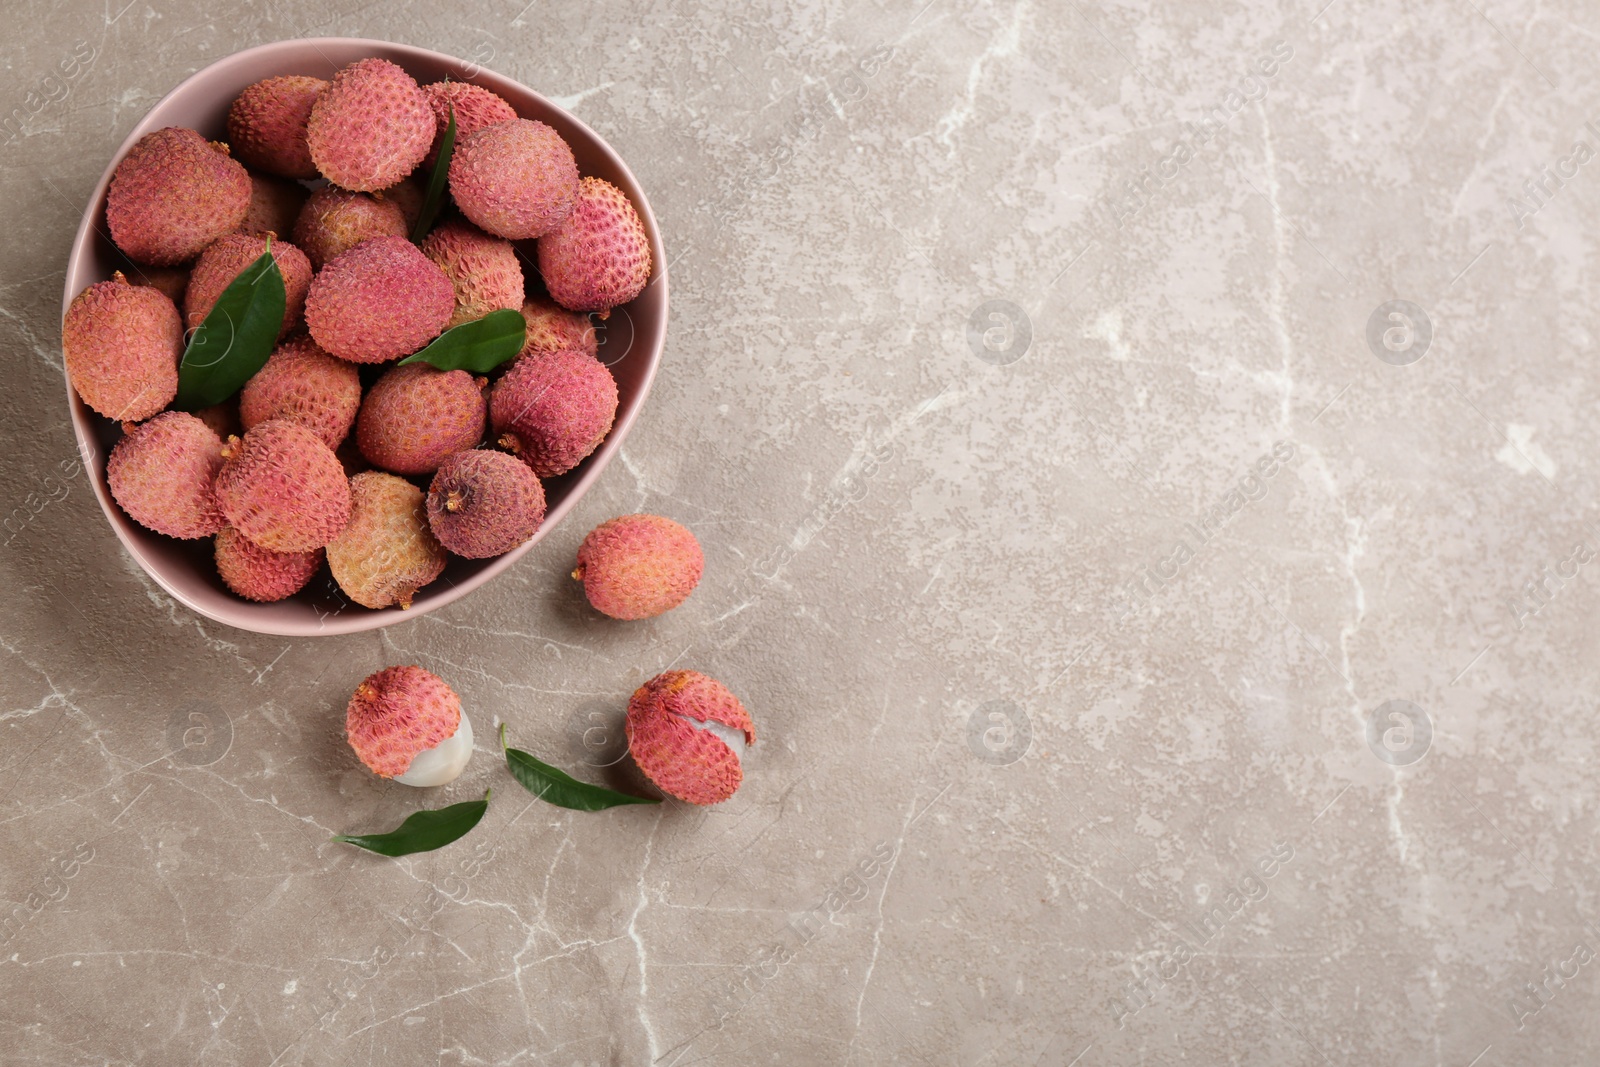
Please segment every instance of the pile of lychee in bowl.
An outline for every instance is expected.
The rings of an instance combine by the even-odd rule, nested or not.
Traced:
[[[618,446],[652,379],[665,331],[665,281],[654,221],[630,172],[591,130],[522,86],[434,53],[374,41],[284,41],[230,57],[198,73],[151,111],[103,182],[69,263],[63,345],[77,431],[102,503],[131,553],[162,586],[200,612],[247,629],[292,635],[367,629],[453,600],[505,568],[574,504]],[[275,266],[284,297],[276,337],[255,329],[270,354],[233,392],[220,398],[191,387],[249,326],[232,318],[265,267]],[[471,325],[518,312],[524,330],[492,369],[454,369],[423,361]],[[196,332],[210,344],[197,364]]]

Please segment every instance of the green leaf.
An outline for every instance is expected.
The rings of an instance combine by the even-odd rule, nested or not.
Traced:
[[[433,226],[441,207],[456,137],[456,122],[452,103],[448,108],[448,123],[440,143],[440,150],[432,171],[424,201],[411,237],[413,243],[420,244]]]
[[[633,796],[579,781],[523,751],[506,747],[506,725],[501,723],[500,738],[509,769],[518,782],[537,797],[558,806],[585,811],[596,811],[620,805],[661,803],[659,799]]]
[[[476,826],[486,812],[491,791],[487,789],[483,800],[458,803],[441,809],[420,811],[411,815],[395,831],[373,835],[338,835],[331,840],[357,846],[379,854],[394,857],[435,850],[460,838]]]
[[[178,392],[173,407],[191,412],[223,401],[234,395],[267,360],[277,341],[285,315],[286,297],[282,275],[272,255],[269,238],[267,251],[247,267],[225,288],[198,329],[191,335],[180,364]]]
[[[526,338],[526,322],[518,310],[502,309],[447,330],[422,350],[400,361],[401,365],[420,362],[445,370],[463,369],[474,373],[483,374],[516,356],[523,348]]]

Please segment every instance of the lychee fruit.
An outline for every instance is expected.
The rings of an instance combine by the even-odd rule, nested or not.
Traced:
[[[597,611],[617,619],[636,620],[655,617],[680,605],[698,584],[705,564],[700,544],[689,530],[670,519],[648,514],[634,514],[612,519],[591,530],[580,546],[572,577],[582,581],[587,599]]]
[[[351,511],[350,487],[340,463],[320,436],[306,427],[282,418],[257,424],[240,439],[232,438],[224,444],[224,463],[216,479],[215,492],[226,522],[259,546],[278,552],[305,552],[326,545],[349,523]]]
[[[273,352],[264,366],[245,384],[240,394],[240,417],[246,430],[266,421],[281,418],[301,424],[316,433],[330,448],[336,449],[349,433],[361,404],[361,386],[356,366],[328,355],[309,336],[299,335],[282,342]]]
[[[348,481],[353,513],[347,526],[327,546],[327,559],[335,580],[346,595],[367,608],[380,609],[395,605],[408,609],[417,590],[436,579],[446,565],[446,553],[428,527],[422,491],[403,478],[377,470],[357,474]]]
[[[647,285],[651,271],[651,254],[649,240],[637,211],[621,190],[600,178],[584,177],[575,204],[559,228],[539,241],[536,251],[538,268],[552,299],[570,310],[600,312],[603,318],[610,308],[631,302]]]
[[[518,358],[566,349],[574,349],[596,357],[598,350],[598,338],[593,324],[587,314],[568,310],[545,298],[530,298],[523,305],[522,312],[526,325],[526,340]]]
[[[174,303],[155,287],[130,285],[120,271],[109,281],[92,284],[75,297],[64,316],[62,340],[66,372],[74,388],[89,407],[105,417],[119,421],[142,421],[165,409],[176,395],[184,332],[181,318]]]
[[[373,195],[378,199],[394,204],[400,209],[405,220],[406,234],[410,232],[419,218],[425,199],[425,192],[414,179],[408,178]]]
[[[443,785],[459,776],[472,753],[473,737],[469,719],[464,715],[459,697],[440,677],[418,666],[396,666],[371,674],[357,688],[347,707],[347,738],[363,764],[380,776],[418,787]]]
[[[312,106],[306,132],[310,155],[321,175],[345,190],[370,191],[385,189],[409,175],[423,159],[433,142],[436,127],[433,109],[416,81],[395,63],[379,58],[364,58],[340,70]]]
[[[359,363],[383,362],[415,352],[438,335],[450,320],[455,308],[455,294],[449,278],[411,242],[395,235],[370,238],[334,258],[312,279],[304,316],[311,334],[325,350],[336,357]]]
[[[174,538],[191,539],[213,535],[223,526],[223,518],[213,491],[214,480],[223,463],[221,439],[198,417],[184,412],[164,412],[134,427],[117,442],[107,463],[107,483],[114,498],[128,515],[145,527]]]
[[[523,303],[523,275],[516,251],[509,241],[491,236],[466,222],[450,221],[434,229],[421,245],[423,253],[444,271],[454,287],[456,306],[447,328],[475,320],[499,309],[519,310]]]
[[[493,235],[512,240],[535,238],[551,232],[567,217],[579,192],[579,173],[571,149],[553,128],[536,120],[515,119],[479,129],[458,140],[449,169],[449,188],[460,210],[476,225]]]
[[[470,83],[447,81],[422,86],[436,117],[436,135],[422,166],[430,172],[436,162],[441,143],[448,126],[452,107],[456,123],[456,145],[468,134],[491,125],[516,119],[518,115],[510,104],[491,91]]]
[[[426,498],[430,528],[446,549],[459,556],[472,559],[493,557],[508,551],[528,540],[539,529],[547,509],[542,484],[526,464],[507,454],[490,450],[474,449],[448,456],[434,475]]]
[[[220,441],[225,441],[231,435],[237,435],[243,432],[239,416],[239,404],[237,395],[210,406],[196,410],[194,414],[216,434]]]
[[[193,129],[170,127],[151,132],[136,142],[114,171],[107,196],[106,217],[113,240],[124,253],[139,263],[161,266],[179,265],[192,259],[214,240],[237,229],[245,219],[251,196],[250,178],[244,167],[229,155],[227,146],[209,142]]]
[[[424,363],[400,365],[384,373],[368,392],[357,415],[356,434],[361,453],[376,466],[402,475],[432,474],[449,455],[475,447],[483,437],[486,418],[486,404],[481,381],[463,370],[442,371]]]
[[[300,591],[320,567],[324,557],[324,550],[319,548],[304,552],[276,552],[262,548],[230,526],[225,526],[215,535],[214,560],[219,574],[226,586],[236,594],[248,600],[265,603],[282,600]]]
[[[754,723],[738,699],[717,680],[695,671],[673,669],[650,679],[633,694],[628,707],[625,728],[631,755],[644,774],[664,792],[690,803],[704,805],[720,803],[730,798],[742,782],[741,756],[755,741]]]
[[[320,270],[323,265],[369,238],[380,236],[406,237],[408,227],[401,206],[388,198],[327,186],[312,193],[299,212],[293,224],[293,239],[306,253],[315,268]]]
[[[314,104],[330,84],[324,79],[300,75],[286,75],[269,78],[250,85],[236,98],[229,111],[227,122],[230,146],[238,159],[249,166],[286,178],[309,179],[319,177],[307,144],[307,124]]]
[[[283,236],[290,234],[308,196],[307,190],[297,183],[251,172],[251,196],[245,219],[237,231],[242,234]]]
[[[594,451],[612,427],[618,403],[616,383],[608,369],[592,356],[571,349],[522,357],[495,385],[491,397],[491,420],[498,443],[528,464],[535,474],[543,478],[566,473]]]
[[[200,326],[226,288],[267,250],[269,241],[273,259],[279,269],[285,292],[285,312],[278,336],[283,336],[302,323],[306,297],[312,280],[312,266],[306,255],[295,245],[265,236],[231,234],[217,240],[202,253],[192,270],[185,298],[186,325],[190,330]]]
[[[178,307],[182,307],[189,279],[189,269],[184,267],[144,267],[132,265],[130,260],[126,279],[135,285],[148,286],[156,289],[164,294]]]

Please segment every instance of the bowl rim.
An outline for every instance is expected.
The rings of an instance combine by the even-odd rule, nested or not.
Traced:
[[[507,570],[551,531],[592,487],[621,446],[648,398],[661,362],[670,310],[668,267],[656,217],[637,177],[606,139],[570,111],[517,80],[469,60],[417,46],[365,37],[283,38],[228,54],[188,74],[144,113],[111,158],[85,206],[66,260],[62,305],[63,318],[78,292],[101,278],[80,283],[80,265],[97,233],[111,240],[99,227],[113,171],[138,140],[161,125],[156,117],[167,104],[212,69],[278,53],[302,53],[328,46],[343,51],[356,47],[405,67],[405,59],[454,65],[467,73],[462,79],[504,95],[527,95],[583,133],[618,175],[645,228],[655,263],[646,290],[659,284],[661,312],[648,336],[636,333],[629,351],[642,350],[646,365],[632,404],[619,408],[615,422],[602,443],[574,472],[579,476],[567,486],[560,502],[549,510],[538,531],[525,543],[491,560],[465,580],[418,599],[411,608],[359,609],[288,623],[276,613],[255,613],[265,606],[238,597],[236,611],[222,611],[175,586],[130,534],[129,522],[111,496],[103,472],[104,450],[93,433],[99,415],[82,403],[63,368],[63,382],[80,459],[104,514],[122,547],[169,596],[201,616],[247,632],[294,637],[330,636],[369,631],[414,619],[459,600]]]

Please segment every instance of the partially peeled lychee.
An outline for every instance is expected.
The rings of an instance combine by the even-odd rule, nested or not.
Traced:
[[[710,805],[729,799],[742,783],[741,759],[746,747],[755,743],[754,723],[738,699],[717,680],[695,671],[677,670],[660,673],[638,689],[629,702],[625,727],[632,756],[645,775],[664,792],[693,804]]]
[[[474,746],[470,720],[463,714],[459,697],[442,679],[419,666],[394,666],[370,675],[357,688],[347,707],[347,739],[363,764],[380,776],[417,787],[439,786],[454,780],[466,766]]]

